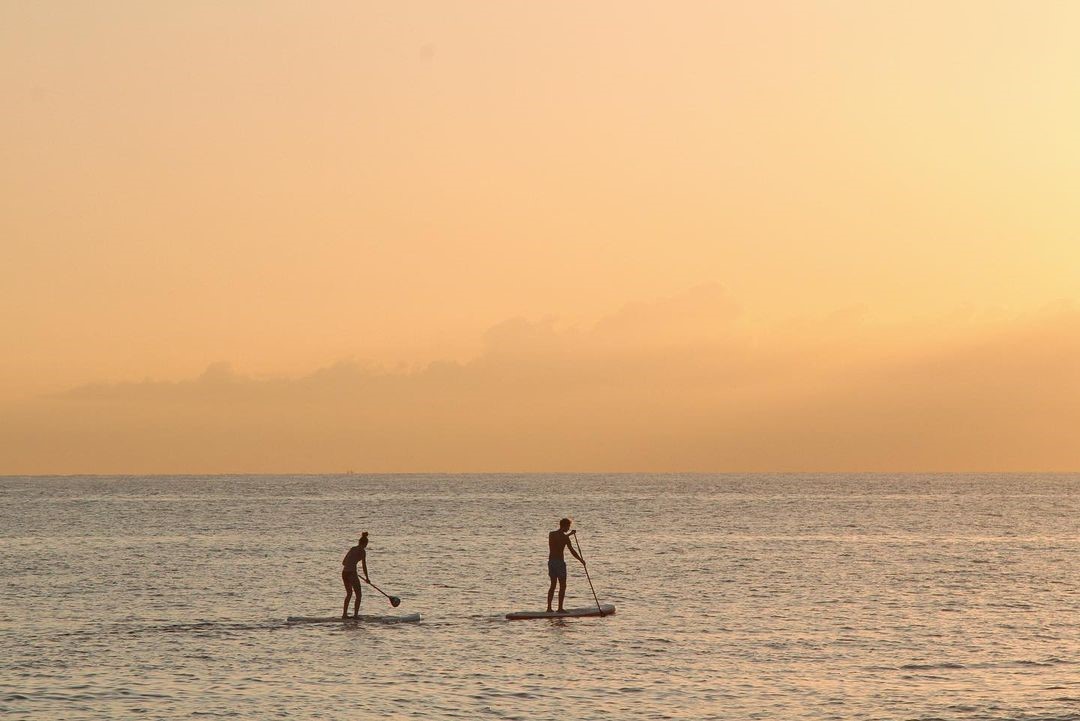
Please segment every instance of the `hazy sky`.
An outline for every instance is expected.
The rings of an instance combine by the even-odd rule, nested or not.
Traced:
[[[395,470],[1035,470],[1080,468],[1080,312],[1071,305],[1080,292],[1080,4],[1068,2],[667,2],[64,2],[8,0],[0,15],[0,472],[155,472]]]

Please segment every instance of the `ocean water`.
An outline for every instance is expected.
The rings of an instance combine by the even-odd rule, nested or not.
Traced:
[[[1080,475],[589,475],[347,476],[0,478],[0,714],[6,719],[352,718],[357,719],[1080,719]],[[564,514],[573,517],[598,595],[619,609],[613,618],[508,622],[501,617],[510,610],[542,609],[546,590],[546,534]],[[372,580],[404,601],[396,611],[374,592],[364,596],[364,613],[423,612],[422,624],[289,625],[286,616],[341,613],[340,558],[363,529],[370,532],[369,564]],[[568,607],[593,602],[581,568],[570,559]]]

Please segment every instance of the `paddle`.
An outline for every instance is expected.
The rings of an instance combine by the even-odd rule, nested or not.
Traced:
[[[399,597],[388,595],[368,579],[361,577],[360,578],[365,582],[381,594],[388,598],[392,606],[396,608],[401,604],[401,600]]]
[[[584,560],[583,553],[581,549],[579,538],[576,531],[572,534],[577,545],[578,553],[581,558],[590,588],[591,589],[601,617],[605,616],[603,609],[599,602],[588,571],[587,565]]]

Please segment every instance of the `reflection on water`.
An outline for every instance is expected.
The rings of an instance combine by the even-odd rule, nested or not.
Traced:
[[[1080,719],[1080,476],[360,476],[318,477],[108,478],[0,478],[0,713],[15,719],[179,718],[193,715],[308,718],[732,718]],[[599,597],[619,607],[612,618],[506,622],[501,614],[545,604],[546,534],[563,514],[576,518]],[[396,612],[375,592],[365,593],[364,613],[423,612],[421,624],[288,625],[288,615],[322,616],[341,611],[340,558],[363,529],[370,531],[369,565],[374,582],[404,601]],[[583,573],[571,560],[568,607],[593,603]]]

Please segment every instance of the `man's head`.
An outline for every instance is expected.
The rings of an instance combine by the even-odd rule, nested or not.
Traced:
[[[570,529],[571,524],[571,520],[567,518],[560,519],[559,526],[560,530],[565,533]]]

